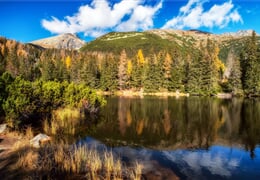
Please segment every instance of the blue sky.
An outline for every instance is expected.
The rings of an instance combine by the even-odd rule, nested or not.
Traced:
[[[260,16],[260,0],[162,0],[58,0],[54,1],[48,0],[0,0],[0,36],[4,36],[8,38],[17,40],[21,42],[29,42],[38,39],[64,33],[76,33],[83,39],[89,41],[106,33],[113,31],[141,31],[158,28],[167,29],[197,29],[218,34],[228,32],[234,32],[240,30],[253,29],[260,34],[260,24],[258,19]]]

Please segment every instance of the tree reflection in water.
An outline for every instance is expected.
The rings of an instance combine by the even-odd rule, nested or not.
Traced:
[[[139,146],[162,150],[167,149],[207,149],[214,145],[236,146],[240,147],[241,145],[250,152],[252,159],[255,156],[254,149],[260,141],[260,101],[257,99],[231,99],[225,100],[205,97],[173,98],[168,98],[148,97],[142,98],[108,97],[108,105],[101,110],[101,120],[102,122],[90,136],[98,139],[105,143],[115,146],[122,144],[132,146]]]

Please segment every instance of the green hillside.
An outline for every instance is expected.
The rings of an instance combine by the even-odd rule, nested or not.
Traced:
[[[182,50],[182,46],[179,45],[175,40],[175,38],[168,39],[164,39],[157,35],[152,33],[146,32],[113,32],[105,35],[89,43],[88,43],[83,47],[81,49],[82,52],[87,51],[93,51],[106,52],[118,54],[119,54],[124,48],[129,56],[135,55],[138,50],[142,49],[144,53],[144,55],[148,55],[150,53],[157,53],[161,51],[170,51],[173,49]]]

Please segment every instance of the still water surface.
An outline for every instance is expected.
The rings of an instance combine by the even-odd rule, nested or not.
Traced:
[[[156,171],[156,169],[164,169],[172,171],[181,179],[260,179],[260,99],[231,99],[227,100],[211,98],[194,97],[184,98],[167,98],[151,97],[137,98],[115,97],[107,97],[107,104],[101,111],[99,122],[88,134],[82,141],[83,142],[101,149],[111,149],[114,153],[118,155],[126,162],[141,162],[145,167],[144,171]]]

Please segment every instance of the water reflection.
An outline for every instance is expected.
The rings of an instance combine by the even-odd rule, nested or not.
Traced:
[[[254,100],[248,99],[247,100],[239,99],[224,100],[211,98],[199,98],[195,97],[174,99],[176,98],[168,98],[146,97],[142,99],[135,98],[113,97],[108,97],[108,101],[107,106],[102,109],[100,123],[94,132],[90,135],[111,146],[123,145],[142,146],[157,149],[175,149],[184,148],[193,149],[197,148],[202,149],[207,149],[214,144],[242,146],[250,152],[252,158],[255,156],[254,149],[260,141],[260,101],[255,99]]]
[[[120,158],[129,164],[134,163],[137,161],[143,165],[143,173],[158,172],[158,168],[162,171],[158,174],[167,172],[170,170],[181,179],[204,180],[210,179],[212,180],[231,179],[236,180],[243,179],[258,180],[260,177],[260,157],[256,157],[252,160],[247,152],[239,148],[215,145],[211,146],[208,150],[198,149],[189,150],[185,149],[171,150],[157,150],[146,148],[135,148],[127,146],[118,146],[111,148],[102,143],[102,142],[92,138],[87,137],[81,141],[87,142],[90,147],[94,147],[101,151],[112,150],[114,156]],[[260,147],[255,147],[256,154],[260,155]],[[171,179],[171,175],[170,177],[166,177],[166,179]]]
[[[119,156],[126,162],[133,162],[140,161],[144,166],[144,172],[156,172],[156,170],[165,168],[162,173],[169,169],[182,179],[260,179],[260,103],[260,99],[236,99],[224,100],[212,98],[191,97],[187,98],[169,98],[145,97],[141,99],[135,98],[113,97],[107,97],[107,105],[101,111],[99,122],[83,141],[100,149],[106,149],[111,148],[115,154]]]

